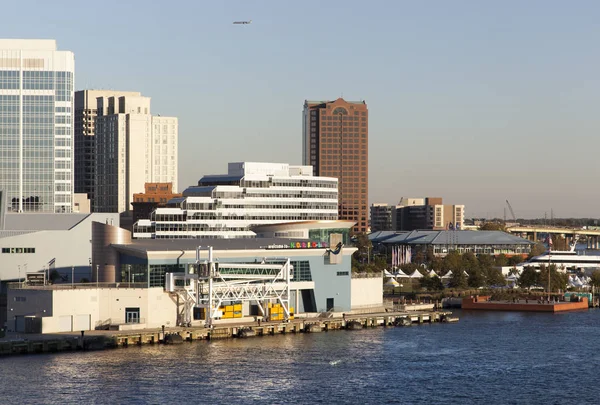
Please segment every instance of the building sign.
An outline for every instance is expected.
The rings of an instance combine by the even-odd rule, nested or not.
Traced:
[[[301,242],[291,242],[287,244],[277,244],[269,245],[264,248],[268,249],[307,249],[324,248],[328,248],[329,244],[326,242],[303,241]]]
[[[32,285],[41,286],[45,285],[46,280],[46,276],[45,273],[27,273],[26,276],[26,280],[29,285]]]

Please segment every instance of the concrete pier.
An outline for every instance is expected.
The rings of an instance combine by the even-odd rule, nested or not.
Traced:
[[[359,324],[366,328],[410,325],[443,321],[452,312],[442,311],[405,311],[401,312],[386,312],[366,314],[345,314],[341,317],[322,318],[318,317],[308,318],[299,318],[285,322],[255,322],[244,318],[234,324],[230,322],[219,324],[217,320],[211,329],[203,326],[181,327],[135,331],[114,331],[98,330],[79,333],[73,332],[47,335],[39,334],[21,334],[17,336],[9,336],[0,340],[0,355],[48,353],[83,350],[100,350],[172,342],[176,339],[168,339],[168,335],[177,333],[185,341],[223,339],[295,333],[313,333],[347,329],[357,329],[356,325]]]

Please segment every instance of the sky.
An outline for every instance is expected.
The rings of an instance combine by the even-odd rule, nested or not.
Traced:
[[[56,39],[60,50],[74,51],[76,63],[76,89],[107,89],[139,91],[152,98],[152,113],[179,117],[179,189],[195,184],[202,175],[226,173],[228,161],[256,161],[302,164],[302,111],[304,100],[366,100],[369,110],[369,201],[395,204],[403,197],[441,196],[446,204],[465,204],[467,217],[503,217],[508,199],[517,217],[600,217],[599,157],[600,101],[600,2],[580,0],[576,2],[545,0],[488,2],[472,1],[300,1],[111,1],[43,1],[3,3],[0,37]],[[253,19],[251,25],[232,25],[233,21]]]

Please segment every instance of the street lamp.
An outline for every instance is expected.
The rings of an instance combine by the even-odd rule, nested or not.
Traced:
[[[96,286],[98,289],[98,278],[99,266],[100,265],[96,264]]]

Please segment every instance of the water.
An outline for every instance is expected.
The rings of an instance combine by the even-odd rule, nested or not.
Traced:
[[[105,403],[109,404],[220,403],[292,403],[429,404],[446,403],[527,404],[600,403],[600,391],[596,377],[600,359],[596,344],[600,331],[600,311],[591,311],[563,314],[499,313],[487,312],[454,312],[461,318],[459,323],[278,336],[191,343],[175,346],[149,346],[105,351],[7,357],[1,358],[0,403],[33,404]]]

